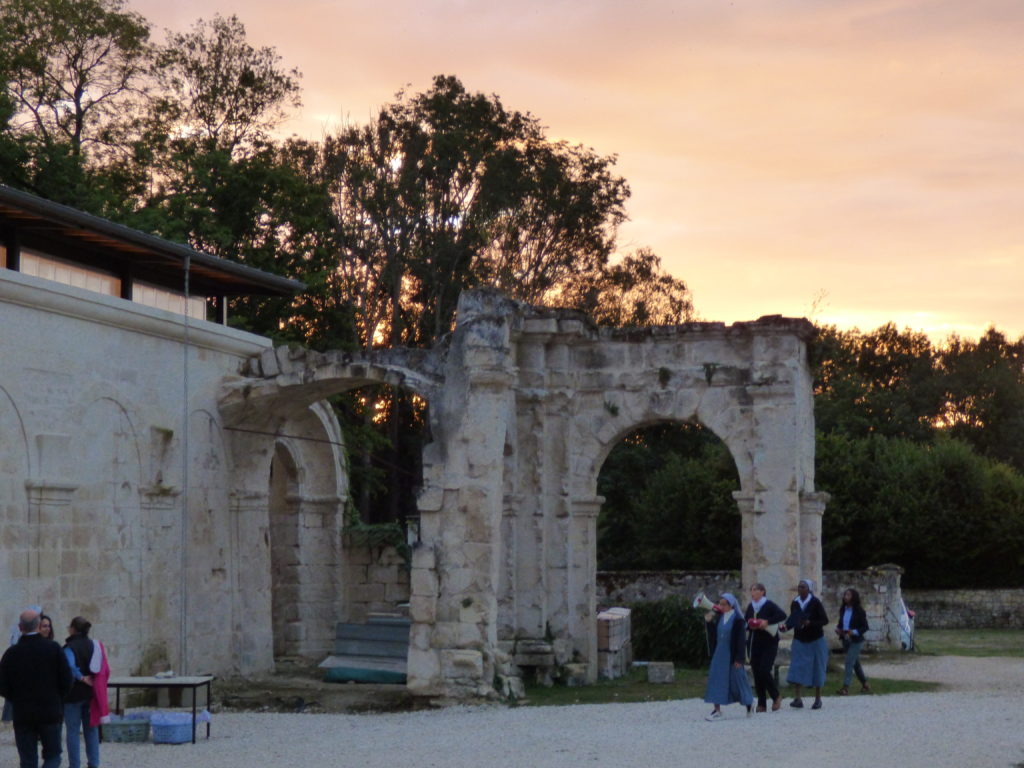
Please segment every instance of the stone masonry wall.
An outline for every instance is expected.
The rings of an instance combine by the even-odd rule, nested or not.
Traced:
[[[916,612],[915,623],[917,628],[933,629],[988,628],[1006,628],[1019,629],[1024,628],[1024,589],[990,589],[986,590],[906,590],[903,594],[908,606]]]
[[[713,602],[721,592],[733,592],[743,605],[750,601],[736,571],[650,571],[622,572],[598,572],[598,603],[601,607],[656,601],[676,594],[691,600],[698,592],[704,592]],[[899,648],[900,640],[898,624],[901,570],[896,566],[880,566],[861,571],[823,571],[823,583],[816,590],[834,626],[843,592],[849,588],[856,588],[861,596],[871,630],[866,637],[870,646]],[[787,611],[793,594],[768,596]],[[834,636],[829,629],[825,636],[834,641]]]
[[[373,547],[345,543],[346,563],[347,622],[364,623],[370,613],[393,613],[406,611],[410,596],[410,571],[407,563],[394,547]]]

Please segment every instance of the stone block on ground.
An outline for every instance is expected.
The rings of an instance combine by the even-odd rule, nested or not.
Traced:
[[[675,678],[674,671],[674,665],[670,662],[650,662],[647,666],[647,681],[650,683],[673,683]]]

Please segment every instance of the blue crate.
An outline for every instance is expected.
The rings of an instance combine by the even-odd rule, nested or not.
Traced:
[[[176,744],[190,742],[192,738],[192,717],[190,713],[172,712],[154,712],[151,717],[150,724],[154,743]]]

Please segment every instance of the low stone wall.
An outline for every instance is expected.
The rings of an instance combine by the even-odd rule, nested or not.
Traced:
[[[867,636],[869,647],[901,648],[901,639],[898,617],[902,611],[901,568],[894,565],[882,565],[859,571],[823,571],[823,583],[816,590],[834,626],[843,592],[849,588],[856,588],[861,596],[871,630]],[[597,600],[599,607],[656,601],[676,594],[691,600],[698,592],[704,592],[713,600],[723,592],[733,592],[744,605],[750,600],[746,589],[741,585],[739,573],[734,571],[644,571],[626,572],[598,572]],[[768,595],[786,611],[794,594]],[[827,630],[828,639],[835,642],[835,634]]]
[[[915,623],[919,629],[1004,628],[1024,629],[1024,589],[987,589],[982,590],[905,590],[904,595],[907,604],[916,614]]]
[[[402,612],[402,606],[409,602],[410,592],[410,573],[407,563],[394,547],[370,547],[345,543],[346,571],[346,604],[347,622],[364,623],[369,613],[378,612]]]

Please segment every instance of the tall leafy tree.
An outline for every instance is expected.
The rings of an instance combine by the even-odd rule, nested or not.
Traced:
[[[953,336],[939,354],[939,363],[945,390],[945,407],[939,423],[953,435],[971,444],[980,454],[1009,463],[1024,471],[1024,336],[1015,342],[991,327],[977,342]]]
[[[139,15],[126,9],[122,0],[6,0],[0,4],[0,69],[5,81],[5,99],[9,112],[3,143],[18,149],[7,157],[15,162],[0,168],[3,181],[55,200],[102,213],[105,203],[96,184],[97,170],[123,150],[146,89],[146,76],[152,57],[149,24]]]
[[[157,57],[156,76],[161,86],[160,117],[179,138],[197,138],[205,145],[228,151],[232,156],[241,148],[263,139],[287,117],[289,110],[300,105],[299,70],[283,68],[279,54],[271,47],[254,47],[248,42],[244,25],[236,16],[224,17],[216,14],[211,20],[198,20],[188,33],[170,32]]]

